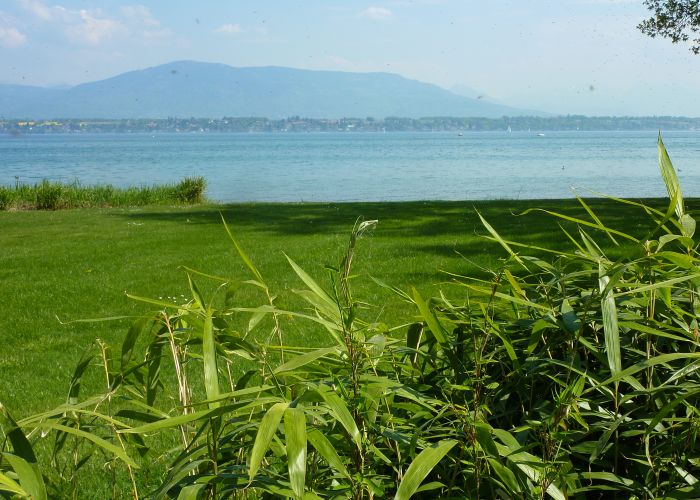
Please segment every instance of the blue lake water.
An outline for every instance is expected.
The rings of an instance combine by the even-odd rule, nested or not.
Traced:
[[[665,190],[657,167],[656,132],[547,132],[544,136],[523,132],[466,132],[463,136],[453,133],[187,134],[101,134],[0,136],[0,184],[31,183],[46,179],[87,184],[109,183],[120,186],[175,182],[186,176],[202,175],[208,180],[208,197],[222,201],[359,201],[560,198],[572,197],[572,187],[585,197],[595,192],[631,198],[665,196]],[[680,178],[685,196],[700,196],[700,131],[664,133],[664,140]]]

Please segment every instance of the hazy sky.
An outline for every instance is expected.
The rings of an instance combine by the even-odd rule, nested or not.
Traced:
[[[69,85],[102,79],[119,73],[183,59],[225,63],[234,66],[286,66],[299,68],[352,71],[386,71],[449,88],[461,84],[504,104],[564,114],[615,115],[675,115],[700,116],[700,56],[693,56],[686,46],[644,37],[635,27],[647,13],[641,0],[395,0],[377,1],[306,0],[302,1],[230,0],[187,2],[159,0],[137,3],[108,0],[0,0],[0,82],[37,85]]]

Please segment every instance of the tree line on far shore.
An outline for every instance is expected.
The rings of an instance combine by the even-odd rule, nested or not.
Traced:
[[[526,116],[491,118],[469,117],[425,117],[421,118],[389,117],[380,119],[371,117],[359,118],[317,119],[295,116],[282,119],[271,119],[259,117],[187,118],[98,120],[68,119],[46,120],[28,120],[20,119],[0,120],[0,133],[12,135],[58,133],[130,133],[183,132],[188,133],[217,132],[352,132],[437,131],[559,131],[652,130],[700,130],[700,118],[665,116],[637,117],[617,117],[613,116],[591,117],[579,115],[560,116]]]

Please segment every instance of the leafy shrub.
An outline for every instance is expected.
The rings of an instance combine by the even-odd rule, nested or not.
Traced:
[[[206,186],[205,178],[200,176],[198,177],[187,177],[178,183],[175,187],[176,198],[180,201],[185,203],[196,204],[204,202],[204,193]]]

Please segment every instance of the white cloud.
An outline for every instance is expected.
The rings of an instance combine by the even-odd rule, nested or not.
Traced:
[[[215,30],[215,32],[228,35],[236,35],[242,33],[243,31],[242,27],[238,23],[234,24],[228,23],[229,24],[224,24]]]
[[[153,39],[162,38],[172,35],[171,31],[161,26],[160,21],[154,18],[149,8],[142,5],[130,5],[122,6],[115,16],[108,16],[99,9],[69,9],[57,4],[48,4],[41,0],[17,0],[22,7],[40,21],[54,27],[74,44],[96,46],[108,40],[117,38],[146,39]]]
[[[393,15],[392,11],[386,8],[382,7],[371,6],[364,10],[360,13],[360,17],[361,17],[373,20],[384,20],[389,19]]]
[[[26,36],[19,31],[15,28],[11,27],[6,27],[0,26],[0,47],[9,48],[14,48],[24,44],[26,40]]]
[[[122,14],[128,19],[144,26],[159,27],[161,26],[161,22],[154,18],[149,8],[142,5],[136,5],[132,6],[125,6],[121,7]]]
[[[21,46],[26,42],[27,38],[16,26],[18,24],[15,18],[4,13],[5,12],[0,11],[0,47],[9,48],[13,48]]]
[[[44,21],[49,21],[53,20],[54,16],[51,8],[45,5],[42,1],[38,0],[19,0],[19,4],[26,10],[30,12],[40,19]]]
[[[78,11],[78,20],[69,24],[65,28],[66,36],[72,41],[76,43],[85,43],[91,45],[98,45],[104,40],[126,31],[124,26],[118,21],[104,17],[98,17],[85,9]]]
[[[149,8],[142,5],[136,5],[132,6],[123,6],[121,9],[125,24],[128,28],[131,35],[141,36],[148,39],[163,38],[171,35],[173,33],[168,29],[163,27],[158,19],[154,18]]]

